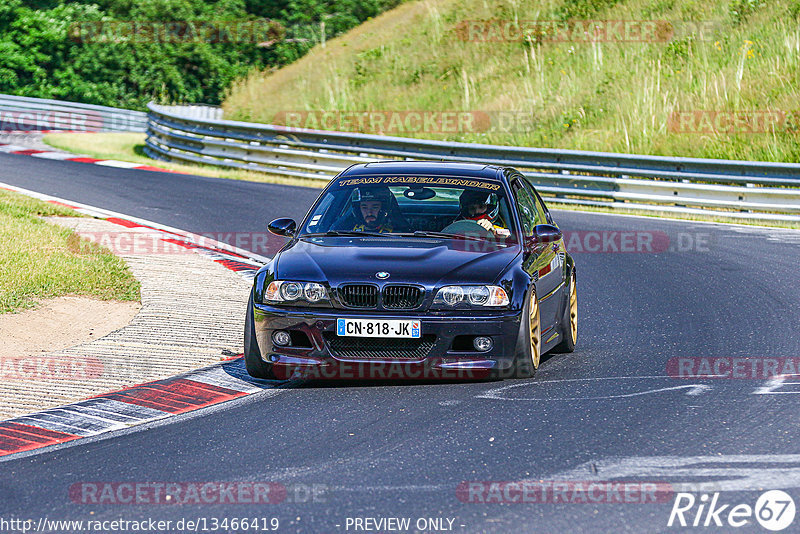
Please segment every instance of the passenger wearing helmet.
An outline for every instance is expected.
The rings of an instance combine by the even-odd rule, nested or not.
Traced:
[[[352,230],[357,231],[388,233],[393,232],[393,226],[389,218],[388,212],[391,208],[391,193],[389,189],[384,187],[375,187],[371,188],[360,188],[356,190],[356,194],[352,201],[353,205],[353,211],[356,216],[356,223]]]
[[[498,216],[499,210],[496,200],[496,196],[489,192],[472,190],[464,190],[460,196],[460,207],[461,209],[460,218],[464,220],[471,220],[475,222],[498,238],[504,238],[510,236],[510,230],[494,224]]]

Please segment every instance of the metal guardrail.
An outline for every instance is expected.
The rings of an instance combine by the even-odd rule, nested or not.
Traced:
[[[610,207],[762,220],[800,221],[800,164],[648,156],[627,154],[514,147],[436,141],[341,132],[298,129],[272,125],[189,117],[182,114],[180,108],[150,104],[145,152],[155,159],[222,166],[306,179],[327,180],[354,163],[399,159],[459,161],[514,166],[535,181],[539,191],[552,203]]]
[[[144,132],[147,128],[147,113],[143,112],[104,106],[0,94],[0,131],[76,131],[99,132]]]
[[[184,118],[195,119],[202,119],[223,120],[224,116],[224,111],[221,107],[208,105],[196,104],[191,104],[187,105],[162,105],[158,107],[163,111],[175,114]]]

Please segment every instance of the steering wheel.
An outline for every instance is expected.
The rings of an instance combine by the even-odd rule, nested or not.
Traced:
[[[454,222],[442,229],[441,232],[459,235],[473,236],[485,239],[494,239],[494,233],[486,229],[476,221],[467,219],[463,219]]]

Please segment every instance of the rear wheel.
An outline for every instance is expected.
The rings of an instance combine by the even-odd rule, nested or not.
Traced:
[[[251,292],[247,307],[247,311],[245,320],[244,343],[244,356],[246,369],[249,375],[255,378],[275,378],[272,369],[272,365],[262,360],[260,351],[257,340],[253,315],[254,315],[253,296]]]
[[[577,339],[578,318],[576,278],[574,270],[573,271],[570,280],[568,299],[565,305],[564,313],[561,320],[563,340],[555,348],[555,352],[566,353],[570,353],[574,351]]]
[[[541,324],[538,298],[536,294],[535,288],[532,288],[527,302],[523,311],[521,335],[518,343],[514,366],[514,377],[519,378],[529,378],[533,376],[540,363],[541,355]]]

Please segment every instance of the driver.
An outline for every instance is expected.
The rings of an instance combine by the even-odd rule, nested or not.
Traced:
[[[389,219],[388,212],[391,208],[391,191],[385,187],[372,187],[370,188],[360,188],[356,190],[356,195],[352,201],[353,205],[353,211],[356,216],[356,223],[352,229],[354,231],[360,231],[384,233],[391,233],[393,230],[393,225]]]
[[[493,199],[493,195],[487,192],[472,190],[464,190],[460,196],[460,206],[461,210],[460,217],[461,219],[474,221],[492,234],[495,238],[504,238],[510,236],[510,230],[509,230],[493,223],[497,217],[499,209]]]

